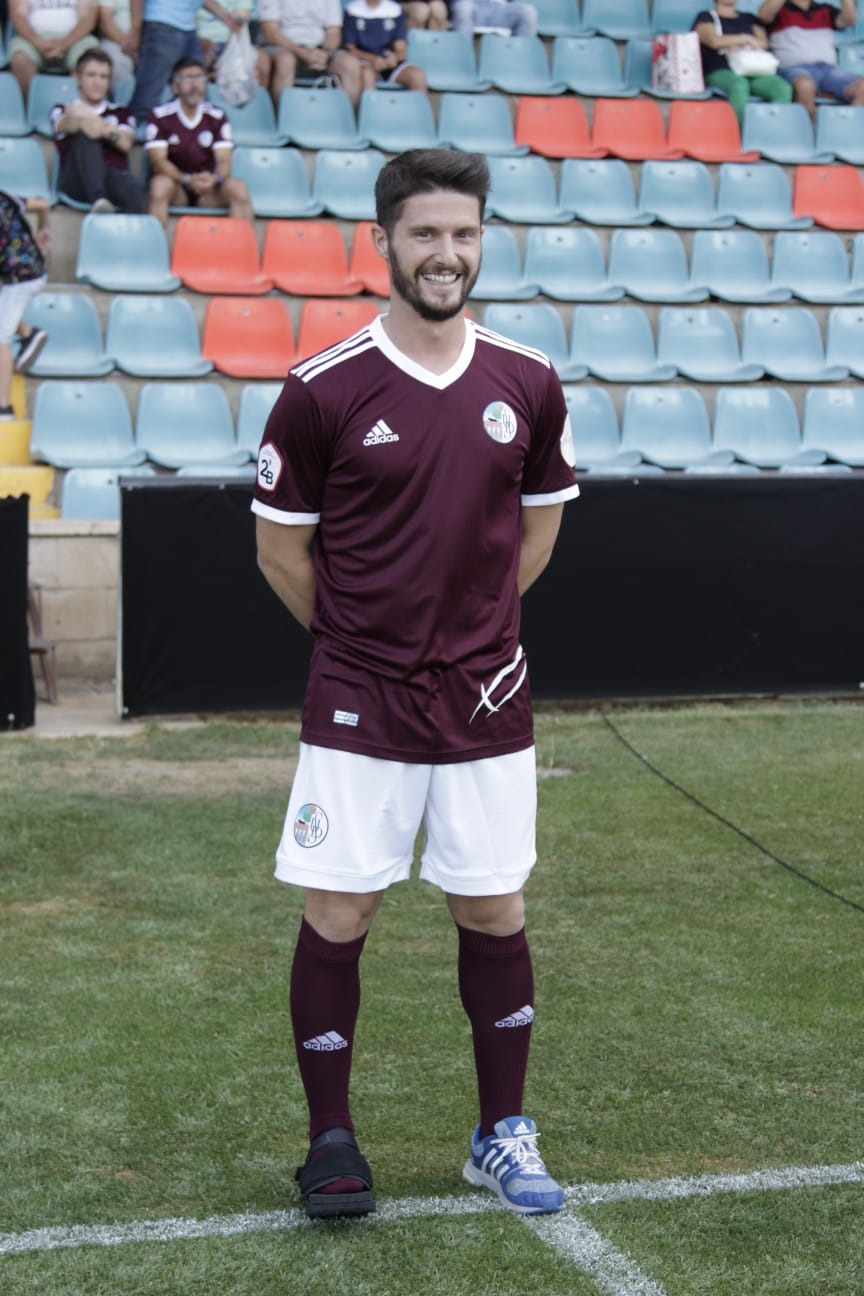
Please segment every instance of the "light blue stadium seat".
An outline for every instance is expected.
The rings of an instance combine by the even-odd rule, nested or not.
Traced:
[[[85,467],[122,467],[144,463],[146,455],[134,442],[131,417],[126,397],[118,384],[110,380],[94,383],[69,380],[55,380],[41,383],[37,389],[34,405],[30,448],[32,457],[62,468]]]
[[[651,26],[647,0],[583,0],[583,21],[586,27],[619,41],[650,38]]]
[[[742,362],[738,336],[733,322],[725,310],[717,307],[664,307],[659,314],[657,353],[659,360],[675,366],[684,377],[701,382],[751,382],[763,378],[765,371],[761,365]]]
[[[472,94],[451,92],[442,94],[439,101],[438,144],[466,151],[500,155],[521,156],[529,153],[529,146],[515,143],[513,118],[505,96],[494,94]]]
[[[578,385],[565,385],[563,389],[571,425],[575,455],[575,467],[579,469],[618,470],[631,469],[641,462],[641,456],[636,452],[622,452],[617,414],[609,392],[603,387],[582,383]]]
[[[809,390],[805,395],[802,432],[802,444],[805,450],[822,451],[833,461],[855,468],[864,468],[864,389],[858,386]]]
[[[864,14],[858,7],[856,23],[847,28],[835,30],[834,34],[835,42],[840,48],[851,46],[855,46],[859,43],[864,41]]]
[[[553,80],[545,47],[539,36],[505,36],[488,33],[481,36],[478,69],[479,76],[499,89],[511,94],[545,95],[563,93],[567,86],[561,81]]]
[[[795,405],[789,393],[778,385],[721,389],[715,395],[712,435],[715,449],[731,451],[737,460],[763,468],[778,468],[782,465],[807,462],[814,465],[825,460],[825,456],[809,454],[804,458],[800,425]]]
[[[742,358],[745,362],[763,365],[767,373],[772,377],[791,382],[830,382],[841,381],[849,377],[848,367],[827,364],[819,325],[813,314],[807,308],[790,308],[782,309],[751,307],[744,312],[741,335]]]
[[[697,14],[706,8],[703,0],[652,0],[652,11],[651,16],[652,30],[655,34],[672,33],[685,33],[691,30]]]
[[[224,389],[214,382],[154,382],[145,384],[140,392],[136,420],[136,441],[151,461],[168,468],[179,468],[186,465],[223,464],[240,464],[248,461],[250,452],[237,446],[232,415]]]
[[[689,273],[684,245],[678,235],[672,230],[614,230],[611,236],[608,267],[610,281],[622,284],[630,296],[646,301],[676,303],[691,303],[705,300],[709,295],[707,287],[693,281]]]
[[[471,294],[472,299],[513,301],[526,300],[538,296],[540,289],[538,284],[529,280],[523,269],[522,258],[515,234],[508,226],[491,224],[485,227],[482,243],[482,260],[479,276]]]
[[[732,214],[738,223],[757,229],[799,229],[810,228],[814,222],[810,216],[794,216],[790,187],[783,169],[778,164],[763,162],[756,164],[725,163],[720,166],[717,191],[717,212]]]
[[[768,256],[761,237],[752,230],[733,230],[719,231],[695,231],[691,246],[690,271],[693,281],[707,286],[712,296],[731,302],[767,304],[785,301],[792,297],[791,289],[776,286],[771,278]]]
[[[199,464],[185,465],[176,470],[175,477],[206,479],[246,479],[252,482],[256,479],[257,467],[253,462],[243,464]]]
[[[634,387],[629,388],[625,396],[621,425],[622,448],[638,451],[644,459],[663,468],[683,468],[693,465],[716,465],[733,463],[734,457],[731,452],[713,450],[709,418],[703,398],[696,389],[687,387]]]
[[[600,302],[619,300],[624,294],[623,287],[612,282],[607,274],[603,251],[599,238],[593,230],[572,226],[547,228],[538,226],[528,229],[525,250],[525,276],[528,281],[538,283],[543,294],[564,301],[591,301]]]
[[[232,174],[246,182],[255,215],[260,218],[297,218],[319,215],[324,208],[313,198],[303,157],[297,148],[289,147],[256,147],[246,146],[234,148],[232,160]]]
[[[654,214],[661,222],[679,228],[710,229],[728,228],[736,222],[732,214],[718,214],[711,175],[706,165],[699,161],[649,161],[642,162],[638,205],[640,210]]]
[[[488,158],[491,186],[487,207],[487,213],[515,223],[542,224],[553,224],[569,222],[573,214],[559,204],[553,170],[546,159],[535,154],[523,157],[510,157],[492,156]]]
[[[277,130],[281,140],[302,148],[315,150],[324,148],[329,149],[350,150],[366,148],[370,141],[359,134],[355,114],[347,93],[341,88],[292,87],[283,90],[280,95],[277,123]]]
[[[47,138],[53,138],[53,132],[50,121],[50,110],[57,104],[66,104],[78,98],[78,89],[74,76],[38,73],[33,78],[28,89],[27,102],[27,121],[29,130]]]
[[[652,95],[657,98],[693,100],[705,100],[712,97],[712,91],[708,89],[698,92],[684,93],[655,89],[651,86],[652,70],[652,44],[650,40],[629,40],[626,45],[624,65],[624,84],[639,93]]]
[[[0,137],[25,136],[29,132],[23,97],[17,80],[11,72],[0,72]]]
[[[213,370],[212,362],[203,358],[196,319],[188,301],[181,297],[139,296],[116,295],[111,301],[106,331],[106,349],[120,370],[137,377],[202,377]]]
[[[376,216],[374,188],[378,173],[384,164],[384,156],[379,150],[371,148],[363,151],[320,150],[315,157],[312,197],[314,201],[330,214],[348,220],[374,220]]]
[[[864,106],[839,105],[818,106],[815,145],[816,151],[831,155],[844,162],[858,166],[864,165]],[[860,74],[864,77],[864,62]]]
[[[237,449],[246,450],[253,459],[257,457],[265,426],[270,413],[282,389],[282,383],[263,381],[245,384],[241,391],[237,419]]]
[[[40,146],[35,139],[27,137],[0,137],[0,189],[24,198],[35,197],[52,198],[48,173]]]
[[[547,303],[524,305],[515,305],[496,303],[486,307],[483,322],[486,327],[524,345],[540,350],[546,354],[562,381],[577,381],[587,375],[587,366],[571,362],[564,325],[556,308]]]
[[[567,88],[580,95],[600,97],[634,97],[639,89],[629,87],[625,82],[616,44],[610,38],[598,36],[559,36],[554,40],[552,59],[552,79],[565,84]]]
[[[278,146],[282,142],[271,97],[264,87],[259,87],[251,99],[245,104],[238,106],[227,104],[222,97],[215,83],[211,82],[208,87],[208,96],[212,102],[225,111],[228,117],[235,146],[264,147]]]
[[[73,292],[41,292],[30,300],[24,314],[26,322],[47,332],[48,339],[31,371],[35,377],[102,377],[114,369],[114,361],[106,351],[96,307],[90,295]]]
[[[864,285],[854,290],[851,285],[850,269],[845,248],[839,236],[833,232],[822,230],[801,232],[778,232],[774,237],[773,280],[777,285],[790,288],[795,297],[813,303],[848,304],[864,302]]]
[[[414,148],[435,148],[438,142],[436,126],[429,95],[418,91],[375,89],[364,91],[361,96],[358,119],[358,133],[375,147],[389,153],[395,153]]]
[[[542,36],[549,38],[561,36],[593,35],[593,33],[585,28],[580,10],[579,0],[535,0],[535,7],[538,13],[538,33]]]
[[[619,226],[640,226],[652,224],[657,218],[653,213],[640,212],[637,206],[633,180],[627,163],[620,159],[579,159],[567,158],[561,163],[560,200],[562,208],[573,213],[588,225]]]
[[[750,100],[745,107],[742,135],[742,151],[759,151],[762,157],[779,163],[792,164],[831,162],[832,154],[818,152],[815,146],[812,124],[804,106],[798,103],[758,103]]]
[[[473,42],[468,40],[460,33],[453,31],[434,31],[416,28],[408,32],[406,60],[419,65],[425,73],[429,89],[441,92],[480,92],[489,88],[492,82],[478,76]]]
[[[633,306],[605,306],[580,306],[574,312],[571,329],[571,358],[587,365],[591,373],[607,382],[634,383],[673,381],[677,376],[675,365],[659,363],[650,321],[643,309]]]
[[[140,466],[116,467],[94,467],[72,468],[65,475],[62,487],[60,514],[65,519],[120,521],[120,477],[152,477],[156,475],[154,468],[145,464]]]
[[[852,253],[852,260],[850,276],[850,286],[854,289],[864,287],[864,234],[859,233],[853,238]]]
[[[860,75],[864,75],[864,43],[860,44],[845,44],[840,47],[838,61],[842,68],[853,71]]]
[[[170,292],[180,287],[180,279],[171,273],[169,251],[165,232],[160,222],[153,215],[105,214],[86,215],[81,225],[76,268],[76,279],[109,292]]]
[[[829,312],[826,327],[826,362],[831,365],[839,365],[847,368],[856,378],[864,378],[864,307],[835,307]]]

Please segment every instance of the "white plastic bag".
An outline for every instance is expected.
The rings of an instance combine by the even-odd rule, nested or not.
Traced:
[[[239,33],[231,34],[219,59],[217,73],[217,86],[224,101],[231,106],[239,106],[249,101],[255,93],[258,86],[256,69],[257,57],[249,32],[248,25],[244,24]]]
[[[704,90],[704,84],[699,39],[695,32],[654,35],[652,43],[652,89],[671,94],[701,94]]]

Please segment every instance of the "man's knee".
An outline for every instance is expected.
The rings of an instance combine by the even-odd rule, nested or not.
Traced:
[[[503,895],[479,897],[448,894],[447,900],[451,915],[458,926],[478,931],[488,935],[499,936],[513,935],[522,929],[525,923],[524,894],[521,890]]]
[[[383,897],[383,892],[357,893],[347,893],[308,889],[305,895],[304,918],[322,938],[333,943],[355,940],[367,932]]]
[[[854,106],[860,106],[864,105],[864,77],[860,77],[851,82],[846,91],[846,99]]]

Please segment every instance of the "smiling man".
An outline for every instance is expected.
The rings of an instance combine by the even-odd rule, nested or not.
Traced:
[[[368,929],[386,888],[410,875],[416,833],[424,831],[420,877],[443,891],[457,929],[459,991],[472,1028],[480,1114],[463,1174],[518,1214],[560,1211],[564,1196],[538,1154],[536,1125],[521,1109],[534,1000],[532,964],[525,933],[523,886],[535,862],[536,774],[527,665],[519,640],[521,595],[541,573],[552,554],[564,502],[577,496],[566,402],[547,357],[466,320],[464,305],[479,272],[488,169],[481,156],[438,149],[407,152],[389,162],[377,178],[375,244],[388,264],[392,290],[389,312],[365,329],[292,369],[264,430],[253,509],[257,513],[259,566],[277,594],[315,639],[303,716],[300,757],[277,857],[276,877],[305,889],[304,913],[291,972],[291,1009],[297,1059],[310,1113],[310,1150],[297,1178],[310,1216],[362,1214],[374,1209],[371,1172],[358,1147],[348,1101],[351,1057],[360,996],[359,961]]]

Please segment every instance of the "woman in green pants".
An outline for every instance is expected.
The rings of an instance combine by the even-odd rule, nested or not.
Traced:
[[[734,0],[717,0],[716,9],[699,11],[692,26],[699,36],[705,84],[726,94],[741,126],[745,107],[752,93],[769,102],[788,103],[792,98],[791,84],[776,73],[744,73],[734,70],[729,59],[742,51],[768,51],[767,33],[754,16],[737,12]]]

